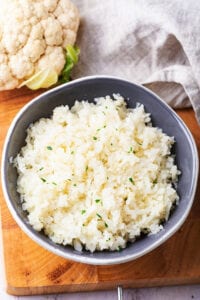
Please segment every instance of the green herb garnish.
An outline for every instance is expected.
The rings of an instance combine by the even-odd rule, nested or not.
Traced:
[[[44,169],[44,167],[42,167],[38,170],[40,171]]]
[[[43,178],[39,178],[44,182],[46,182],[46,179]]]
[[[74,154],[74,151],[71,151],[71,154]]]
[[[95,202],[98,203],[102,200],[99,199],[96,199]]]
[[[122,251],[122,247],[120,246],[118,246],[117,251]]]
[[[102,216],[100,214],[96,213],[97,217],[98,215],[99,220],[102,220]]]
[[[54,182],[51,183],[56,186],[57,184]]]
[[[95,136],[93,136],[93,140],[97,140],[97,137]]]
[[[107,229],[108,227],[108,225],[105,221],[104,224]]]
[[[107,242],[111,240],[111,238],[109,238],[105,241]]]
[[[128,152],[129,153],[133,153],[133,148],[131,146]]]
[[[129,180],[132,184],[135,184],[134,179],[133,181],[132,177],[130,177]]]
[[[88,166],[86,166],[85,170],[87,173],[88,169]]]
[[[79,58],[80,50],[78,47],[70,45],[67,45],[66,48],[66,55],[65,59],[66,61],[63,69],[60,76],[59,81],[60,83],[64,83],[69,81],[70,79],[71,72],[73,68],[77,63]]]
[[[153,182],[153,184],[157,184],[157,177]]]
[[[72,185],[76,187],[77,185],[78,184],[74,184]]]
[[[81,213],[82,215],[86,213],[86,210],[81,210]]]
[[[48,151],[49,150],[53,150],[53,148],[51,146],[47,146]]]

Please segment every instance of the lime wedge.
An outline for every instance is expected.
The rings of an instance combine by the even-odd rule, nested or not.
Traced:
[[[19,88],[26,85],[29,88],[33,90],[36,90],[40,88],[47,88],[51,86],[57,82],[58,80],[58,76],[56,72],[52,69],[49,68],[42,70],[39,71],[28,79],[29,80],[24,81],[19,87]]]

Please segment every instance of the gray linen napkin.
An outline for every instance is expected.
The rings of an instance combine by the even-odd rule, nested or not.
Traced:
[[[175,108],[188,107],[192,105],[195,111],[197,118],[200,124],[200,1],[191,0],[102,0],[73,0],[80,10],[81,20],[81,24],[78,36],[77,43],[81,49],[81,54],[80,61],[73,73],[73,78],[77,78],[88,75],[101,74],[113,75],[144,84],[158,94],[170,105]]]

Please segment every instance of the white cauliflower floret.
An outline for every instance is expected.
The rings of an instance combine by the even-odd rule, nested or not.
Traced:
[[[39,0],[35,1],[31,0],[1,0],[0,19],[0,90],[12,89],[18,87],[26,80],[39,71],[48,68],[52,68],[59,76],[65,64],[65,47],[70,44],[73,45],[75,41],[79,24],[79,16],[77,8],[68,0]]]
[[[6,90],[7,89],[13,89],[17,86],[18,82],[18,80],[11,74],[10,70],[7,65],[8,64],[0,64],[0,87],[5,87],[2,89]]]
[[[55,11],[56,7],[58,6],[58,2],[60,1],[56,0],[44,0],[44,4],[48,11],[51,12]]]
[[[9,66],[11,71],[14,77],[15,77],[18,79],[23,79],[32,75],[34,71],[34,64],[32,63],[30,58],[25,55],[24,56],[23,49],[16,53],[18,54],[11,56],[10,55],[10,59]]]
[[[0,64],[7,64],[8,60],[7,55],[4,53],[0,53]]]
[[[45,53],[39,61],[38,64],[38,70],[46,69],[45,68],[48,64],[48,67],[53,68],[57,73],[58,75],[61,72],[65,63],[65,58],[63,54],[63,51],[61,47],[56,47],[48,46],[46,49]]]
[[[33,42],[31,38],[30,38],[27,43],[25,47],[23,49],[23,54],[27,57],[29,57],[30,61],[34,63],[35,62],[36,62],[45,51],[46,45],[44,40],[42,39],[35,39]]]
[[[44,34],[46,42],[47,45],[52,46],[56,45],[57,46],[62,44],[63,40],[63,36],[62,27],[60,23],[57,19],[53,19],[50,17],[42,21],[42,25],[44,30]]]

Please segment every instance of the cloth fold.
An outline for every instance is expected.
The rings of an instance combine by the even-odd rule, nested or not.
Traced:
[[[198,122],[200,123],[200,37],[199,29],[200,19],[200,2],[193,0],[178,0],[174,1],[164,0],[105,0],[101,1],[97,0],[73,0],[80,10],[81,18],[81,24],[77,40],[77,44],[81,49],[81,54],[80,61],[73,73],[73,78],[90,75],[101,74],[113,75],[143,84],[154,91],[170,105],[175,108],[180,108],[192,106],[195,111]]]

